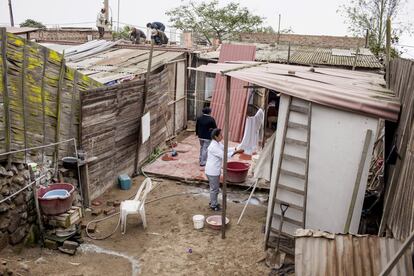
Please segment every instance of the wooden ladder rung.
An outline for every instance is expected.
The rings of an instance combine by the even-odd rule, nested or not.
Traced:
[[[306,159],[302,157],[295,156],[288,154],[283,154],[283,158],[286,160],[293,161],[297,161],[301,162],[306,163]]]
[[[303,222],[295,220],[285,216],[284,218],[284,222],[287,222],[298,226],[303,227]],[[275,214],[272,215],[278,218],[281,219],[281,215],[277,214],[273,213]]]
[[[303,213],[304,209],[303,207],[292,203],[288,203],[288,202],[277,199],[274,201],[278,204],[290,205],[289,206],[288,210],[290,208],[295,209],[299,211],[302,211]]]
[[[277,229],[273,227],[272,228],[271,226],[270,231],[273,233],[281,236],[284,237],[292,239],[294,239],[294,236],[290,234],[282,232],[280,235],[279,230],[280,229]]]
[[[281,169],[280,172],[286,175],[298,178],[305,180],[306,180],[306,176],[295,172],[283,169]]]
[[[289,144],[294,144],[296,145],[305,146],[305,147],[309,144],[305,141],[303,141],[291,138],[287,138],[286,137],[285,142]]]
[[[306,131],[308,128],[308,126],[304,124],[292,122],[288,122],[288,127],[293,128],[305,129]]]
[[[290,108],[290,110],[298,113],[309,114],[309,109],[308,107],[304,107],[295,105],[291,105]]]
[[[279,183],[277,187],[287,191],[301,195],[305,195],[305,192],[302,190],[295,188],[285,185]]]

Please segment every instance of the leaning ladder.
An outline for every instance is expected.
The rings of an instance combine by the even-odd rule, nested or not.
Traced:
[[[283,131],[281,150],[276,175],[276,186],[271,208],[272,212],[268,226],[269,230],[266,234],[266,247],[275,247],[275,243],[270,240],[270,232],[277,235],[279,240],[283,238],[288,240],[287,245],[284,242],[280,247],[280,249],[292,254],[293,234],[282,230],[280,234],[278,229],[272,226],[272,220],[276,217],[281,223],[282,215],[276,212],[281,205],[289,206],[286,214],[283,219],[284,223],[291,225],[290,229],[305,228],[306,224],[307,191],[308,185],[309,158],[312,108],[312,103],[290,97]],[[296,138],[289,137],[288,132],[295,132],[306,139],[305,140]],[[283,182],[282,177],[284,181],[293,180],[297,185],[290,185]],[[296,171],[285,168],[290,164],[295,165]],[[297,154],[287,152],[287,147],[290,147]],[[300,119],[301,123],[294,121],[292,117]],[[302,152],[302,156],[299,156],[298,152]],[[295,113],[294,117],[291,113]],[[275,205],[278,205],[276,210]],[[295,216],[292,215],[295,211]]]

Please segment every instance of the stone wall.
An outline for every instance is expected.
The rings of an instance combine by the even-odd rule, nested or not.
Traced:
[[[354,37],[340,36],[309,35],[291,34],[280,34],[280,44],[286,44],[290,43],[293,45],[309,46],[327,48],[348,48],[365,47],[365,38]],[[269,43],[276,43],[278,35],[277,34],[257,33],[243,33],[239,35],[242,42]]]
[[[14,245],[23,242],[36,218],[36,214],[32,188],[28,188],[19,194],[3,203],[0,204],[0,251],[8,244]],[[6,170],[5,167],[0,164],[0,201],[10,195],[14,193],[28,184],[30,179],[29,172],[26,165],[20,164],[13,164],[9,170]]]
[[[31,39],[35,39],[37,41],[41,40],[42,41],[67,41],[83,43],[88,41],[88,35],[93,39],[98,39],[99,35],[97,30],[93,29],[44,29],[33,33],[30,35]],[[108,40],[112,40],[112,32],[106,30],[104,37],[104,39]]]

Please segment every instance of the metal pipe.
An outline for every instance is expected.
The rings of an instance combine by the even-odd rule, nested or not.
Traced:
[[[10,23],[13,28],[14,26],[14,20],[12,6],[11,0],[8,0],[9,9],[10,19]]]

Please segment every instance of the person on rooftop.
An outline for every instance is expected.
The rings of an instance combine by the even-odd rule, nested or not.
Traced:
[[[96,25],[98,29],[99,35],[99,39],[103,39],[105,31],[105,28],[108,23],[105,16],[106,11],[105,8],[102,8],[98,14],[97,16]]]
[[[221,129],[217,128],[212,131],[211,136],[212,140],[208,148],[207,159],[205,169],[205,173],[208,179],[210,188],[210,200],[209,207],[214,211],[220,211],[220,206],[218,203],[218,197],[220,182],[221,169],[223,161],[224,155],[224,145],[220,142],[223,138]],[[233,148],[229,148],[227,154],[229,159],[236,154],[245,152],[241,149]]]
[[[140,44],[145,42],[146,38],[146,37],[145,33],[141,30],[134,27],[131,28],[130,36],[130,40],[131,40],[133,44]]]
[[[208,107],[204,107],[202,111],[204,113],[199,117],[197,118],[196,123],[196,135],[198,136],[200,144],[199,164],[202,168],[206,165],[207,157],[207,149],[209,146],[211,142],[211,134],[213,129],[217,128],[216,122],[214,118],[210,115],[212,110]]]
[[[159,22],[154,22],[152,23],[147,23],[147,28],[159,30],[163,32],[165,32],[165,25],[163,23]]]
[[[151,34],[151,39],[154,40],[155,45],[164,45],[168,44],[169,39],[168,38],[163,31],[155,29],[152,29]]]

